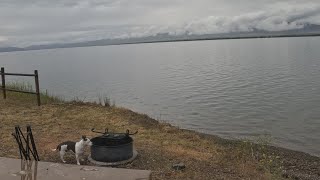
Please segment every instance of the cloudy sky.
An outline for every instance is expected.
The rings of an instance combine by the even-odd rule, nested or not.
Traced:
[[[75,42],[111,38],[122,38],[148,36],[167,32],[171,34],[181,34],[185,33],[194,34],[201,34],[244,31],[251,31],[256,28],[259,29],[273,31],[300,28],[306,23],[320,24],[320,0],[0,0],[0,46],[18,46],[22,47],[35,44],[44,44],[62,42]]]

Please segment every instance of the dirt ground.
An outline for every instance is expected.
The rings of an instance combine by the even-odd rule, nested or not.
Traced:
[[[159,122],[145,115],[136,113],[124,108],[114,107],[105,107],[101,105],[77,102],[61,103],[47,103],[39,107],[34,102],[11,97],[6,100],[0,99],[0,156],[18,158],[19,154],[17,145],[11,134],[14,130],[14,125],[19,125],[24,129],[27,124],[31,125],[41,161],[60,162],[58,153],[51,151],[60,143],[67,140],[78,141],[83,134],[91,138],[100,135],[90,131],[91,127],[100,130],[107,128],[111,131],[122,132],[129,128],[132,132],[137,130],[138,134],[134,135],[134,145],[140,155],[131,163],[121,166],[123,168],[152,170],[152,179],[275,179],[320,179],[319,158],[302,153],[242,141],[225,140],[215,136],[202,134],[191,131],[179,129],[168,124]],[[173,170],[172,165],[177,163],[184,163],[186,168],[182,170]],[[66,157],[67,163],[75,164],[74,154],[70,154]],[[93,165],[86,161],[81,164]]]

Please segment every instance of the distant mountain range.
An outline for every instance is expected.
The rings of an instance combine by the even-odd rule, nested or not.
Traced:
[[[10,47],[0,47],[0,52],[4,52],[19,51],[23,51],[24,49],[24,48]]]
[[[82,42],[74,43],[62,43],[56,44],[38,45],[34,45],[22,48],[16,47],[0,47],[0,52],[24,51],[33,50],[47,49],[66,48],[78,47],[97,46],[116,45],[125,44],[150,43],[164,42],[179,41],[184,41],[207,40],[232,39],[260,38],[286,37],[316,36],[320,36],[320,25],[306,24],[303,29],[298,29],[282,31],[269,31],[255,30],[251,32],[239,32],[225,33],[215,34],[193,35],[186,34],[182,35],[171,35],[167,33],[159,34],[155,36],[151,36],[138,38],[118,39],[103,39],[99,40]]]

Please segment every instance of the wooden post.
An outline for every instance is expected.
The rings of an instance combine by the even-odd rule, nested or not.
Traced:
[[[34,71],[35,75],[35,87],[36,89],[37,101],[39,107],[41,105],[40,94],[39,82],[38,71],[36,70]]]
[[[5,82],[5,73],[4,75],[5,72],[4,67],[1,67],[1,74],[2,84],[3,98],[6,99],[6,90],[5,87],[6,89]]]

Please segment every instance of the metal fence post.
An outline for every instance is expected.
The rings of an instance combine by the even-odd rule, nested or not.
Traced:
[[[37,101],[39,107],[41,105],[40,94],[39,82],[38,71],[36,70],[34,71],[35,75],[35,83],[36,89]]]
[[[5,73],[4,75],[5,72],[4,67],[1,67],[1,74],[2,84],[3,98],[6,99],[6,90],[5,87],[6,89],[5,82]]]

